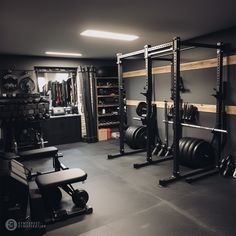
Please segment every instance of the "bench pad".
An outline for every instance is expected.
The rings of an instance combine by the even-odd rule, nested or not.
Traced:
[[[56,155],[58,151],[59,150],[55,147],[44,147],[46,148],[42,148],[30,150],[20,152],[17,154],[21,157],[19,158],[35,158],[42,157],[40,158],[47,157],[52,157]]]
[[[82,169],[78,168],[71,168],[73,169],[69,169],[55,172],[46,174],[40,175],[36,177],[35,181],[40,189],[61,186],[68,184],[70,184],[83,181],[86,180],[87,176],[87,175]]]

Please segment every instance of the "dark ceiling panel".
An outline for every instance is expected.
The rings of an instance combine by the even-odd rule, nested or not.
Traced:
[[[1,0],[0,15],[0,54],[6,54],[43,55],[45,51],[57,51],[80,52],[87,58],[108,58],[113,57],[119,52],[128,52],[142,48],[146,44],[154,45],[171,40],[174,36],[179,36],[184,39],[190,38],[216,31],[236,25],[236,0],[223,1],[211,0],[198,1],[194,0],[177,0],[179,1],[167,0],[163,1],[157,0],[139,1],[125,0],[114,1],[96,0],[43,0],[39,1],[33,0]],[[89,38],[80,36],[79,33],[88,28],[139,35],[139,39],[132,42],[127,42],[108,40]]]

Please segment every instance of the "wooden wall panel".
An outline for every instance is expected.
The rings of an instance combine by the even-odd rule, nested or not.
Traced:
[[[215,58],[211,59],[210,59],[192,62],[184,63],[181,64],[181,71],[193,70],[200,69],[213,68],[217,66],[217,59]],[[140,76],[144,76],[145,74],[145,69],[141,69],[141,70],[130,71],[126,72],[123,73],[123,78],[128,78]],[[170,73],[170,66],[161,66],[159,67],[155,67],[152,69],[152,73],[155,74]],[[233,56],[225,57],[224,58],[224,65],[236,65],[236,55],[231,55]]]
[[[204,104],[190,103],[193,105],[197,107],[198,107],[198,111],[203,112],[215,113],[216,111],[216,106],[211,104]],[[230,115],[236,115],[236,106],[226,106],[226,113]],[[130,106],[137,106],[138,103],[143,101],[141,100],[127,100],[127,105]],[[152,103],[154,103],[156,104],[158,108],[164,108],[164,102],[162,101],[156,101]],[[168,104],[169,106],[173,104],[171,101],[168,101]]]

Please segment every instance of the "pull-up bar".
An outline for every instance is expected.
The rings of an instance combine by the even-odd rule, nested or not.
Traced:
[[[221,49],[222,47],[222,45],[217,45],[219,44],[215,45],[210,44],[198,43],[190,42],[186,41],[182,41],[181,44],[181,45],[185,46],[189,46],[200,47],[210,49]]]
[[[161,52],[163,50],[166,48],[172,47],[173,43],[171,42],[163,44],[148,48],[148,52],[150,52],[156,51],[158,52],[155,53],[159,54],[157,53],[159,52],[157,50],[162,50],[160,52],[159,53],[163,53]],[[125,54],[117,54],[118,60],[120,59],[124,59],[130,57],[138,55],[143,54],[145,53],[145,49],[143,49],[129,53]]]

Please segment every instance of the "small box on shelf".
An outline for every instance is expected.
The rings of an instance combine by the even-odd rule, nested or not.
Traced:
[[[104,141],[108,139],[107,133],[107,129],[103,128],[98,130],[98,135],[99,141]]]
[[[111,129],[109,128],[100,128],[98,134],[99,132],[99,141],[103,141],[111,139]]]

